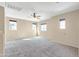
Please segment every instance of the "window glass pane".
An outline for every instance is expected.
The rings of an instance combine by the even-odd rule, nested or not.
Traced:
[[[63,20],[61,21],[60,22],[60,29],[65,29],[66,27],[66,22],[67,21]]]
[[[46,24],[42,24],[41,27],[41,31],[47,31],[47,25]]]
[[[32,30],[35,31],[36,31],[36,24],[32,24]]]
[[[10,21],[9,24],[9,30],[17,30],[17,23],[15,22]]]

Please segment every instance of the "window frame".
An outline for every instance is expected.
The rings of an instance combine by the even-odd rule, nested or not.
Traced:
[[[9,30],[15,31],[16,29],[17,31],[17,22],[14,20],[9,20]]]
[[[36,31],[36,23],[32,23],[32,31]]]
[[[40,31],[42,32],[46,32],[47,30],[47,25],[48,24],[44,23],[40,25]]]
[[[66,22],[65,18],[63,18],[59,20],[59,27],[61,30],[65,30],[66,28]]]

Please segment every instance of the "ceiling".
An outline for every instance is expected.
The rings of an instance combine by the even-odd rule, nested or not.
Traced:
[[[33,21],[33,17],[31,16],[35,11],[38,15],[42,16],[40,18],[40,20],[46,20],[54,16],[64,13],[79,9],[79,3],[77,2],[6,2],[5,5],[6,6],[5,13],[6,15],[5,16],[17,18],[28,20],[29,20]],[[34,9],[35,9],[35,10],[34,11]]]

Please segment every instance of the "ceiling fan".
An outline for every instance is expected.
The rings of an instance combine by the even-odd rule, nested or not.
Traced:
[[[40,19],[41,16],[34,12],[32,15],[33,19],[34,18]]]
[[[31,16],[34,18],[40,19],[41,16],[39,14],[38,12],[37,14],[38,10],[34,8],[33,7],[33,12]]]

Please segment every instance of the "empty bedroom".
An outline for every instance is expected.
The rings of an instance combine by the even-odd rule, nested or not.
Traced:
[[[79,55],[79,3],[77,2],[6,2],[5,5],[5,51],[4,53],[6,57],[78,57]]]

